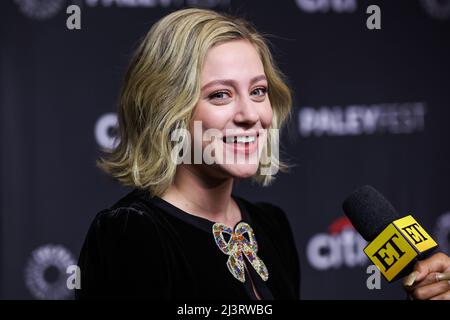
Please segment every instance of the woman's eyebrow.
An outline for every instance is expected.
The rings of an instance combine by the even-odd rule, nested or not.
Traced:
[[[209,82],[209,83],[204,85],[201,89],[202,91],[208,88],[209,87],[220,84],[223,85],[234,86],[232,85],[236,84],[236,81],[231,79],[220,79]],[[265,75],[260,75],[253,77],[250,81],[250,85],[261,80],[267,80]]]

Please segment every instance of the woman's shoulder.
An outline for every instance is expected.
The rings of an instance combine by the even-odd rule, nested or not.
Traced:
[[[98,256],[102,256],[103,261],[107,255],[109,258],[116,257],[129,257],[132,252],[137,252],[141,249],[151,249],[155,251],[162,251],[164,240],[160,238],[163,234],[161,231],[161,219],[158,212],[145,204],[140,198],[134,190],[123,197],[118,201],[108,208],[103,209],[98,212],[90,223],[80,254],[80,259],[98,259],[92,256],[93,253]]]
[[[139,190],[134,189],[112,205],[97,212],[94,217],[90,225],[88,232],[88,236],[100,238],[113,244],[120,241],[129,241],[136,242],[136,237],[155,237],[162,234],[158,231],[163,223],[165,223],[163,216],[156,207],[151,205],[151,201],[146,201],[142,194]],[[150,239],[138,239],[141,240],[152,240]]]
[[[110,207],[102,210],[96,214],[91,223],[79,254],[78,265],[83,272],[82,283],[83,292],[79,290],[76,294],[79,299],[85,298],[119,296],[127,293],[120,288],[130,288],[138,284],[142,275],[141,270],[146,270],[146,274],[155,274],[164,275],[165,261],[161,259],[159,263],[154,263],[156,257],[163,257],[164,247],[164,241],[161,237],[156,210],[146,208],[139,198],[129,193]],[[153,286],[160,280],[153,279]]]
[[[151,221],[156,219],[160,216],[156,207],[152,205],[151,197],[146,195],[143,190],[136,189],[132,190],[109,207],[101,210],[95,215],[94,222],[102,222],[120,224],[127,224],[131,219],[140,221],[149,220]]]

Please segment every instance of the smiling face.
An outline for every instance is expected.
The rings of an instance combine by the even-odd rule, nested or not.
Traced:
[[[201,163],[200,169],[217,177],[228,177],[245,178],[253,176],[257,171],[261,151],[267,136],[266,129],[268,129],[272,121],[272,109],[268,94],[268,82],[265,76],[263,65],[257,51],[251,43],[245,40],[235,40],[216,45],[208,51],[202,70],[200,84],[201,88],[200,99],[195,107],[190,129],[195,144],[202,145],[202,151],[214,144],[214,150],[221,150],[222,157],[215,156],[216,163],[211,165]],[[199,141],[194,132],[194,121],[201,121],[201,126],[203,133],[210,129],[216,129],[224,136],[223,140],[212,141]]]

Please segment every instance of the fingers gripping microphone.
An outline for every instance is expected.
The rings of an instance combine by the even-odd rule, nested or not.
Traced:
[[[437,244],[429,235],[417,222],[411,215],[401,217],[390,203],[376,190],[370,186],[363,186],[352,193],[343,203],[343,209],[355,228],[366,241],[370,242],[364,250],[368,257],[379,269],[385,278],[390,282],[404,276],[409,270],[418,256],[427,251],[437,247]]]

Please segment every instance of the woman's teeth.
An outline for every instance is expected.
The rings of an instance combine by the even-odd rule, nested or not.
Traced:
[[[225,142],[228,143],[250,143],[255,141],[257,137],[253,136],[227,136],[229,137],[225,137]]]

